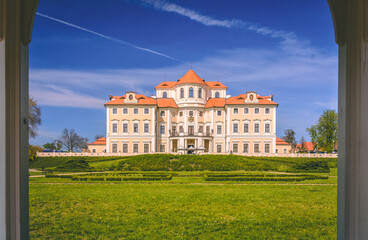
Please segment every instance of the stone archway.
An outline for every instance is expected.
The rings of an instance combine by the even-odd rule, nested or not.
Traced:
[[[368,187],[365,186],[368,181],[368,111],[368,54],[368,0],[328,0],[330,5],[335,27],[336,42],[339,46],[339,168],[338,195],[338,239],[368,239]],[[31,39],[33,21],[39,0],[0,0],[0,239],[28,239],[28,137],[27,129],[28,93],[28,45]]]

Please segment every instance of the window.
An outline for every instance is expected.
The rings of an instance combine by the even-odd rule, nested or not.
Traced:
[[[124,143],[126,144],[123,144],[123,153],[128,153],[128,144]]]
[[[145,123],[144,126],[144,132],[147,133],[149,132],[149,123]]]
[[[188,126],[188,135],[194,135],[194,126]]]
[[[278,153],[278,149],[276,149],[275,152]]]
[[[160,116],[165,116],[165,111],[161,111],[160,114]]]
[[[144,114],[149,114],[149,108],[144,108]]]
[[[134,133],[138,133],[139,129],[138,127],[138,123],[134,123],[133,128]]]
[[[138,108],[134,108],[134,114],[138,114]]]
[[[250,124],[246,123],[244,125],[244,132],[247,132],[245,133],[249,132],[249,125]]]
[[[125,123],[123,125],[123,132],[126,133],[128,132],[128,125],[129,124]]]
[[[199,113],[200,118],[201,117],[203,117],[203,112],[201,110]]]
[[[123,114],[128,114],[128,109],[127,108],[123,108]]]
[[[287,154],[287,149],[284,149],[284,154]]]
[[[270,108],[265,108],[265,114],[269,114],[270,112]]]
[[[246,143],[244,144],[243,145],[243,153],[248,153],[249,151],[249,145],[250,144]]]
[[[163,92],[163,98],[167,98],[167,92]]]
[[[215,93],[215,98],[220,98],[220,93],[218,92]]]
[[[222,145],[217,145],[217,153],[221,153],[222,151]]]
[[[198,93],[198,98],[202,98],[202,90],[203,89],[199,88]]]
[[[238,114],[238,108],[234,108],[233,111],[234,114]]]
[[[270,145],[271,144],[267,143],[265,145],[265,153],[270,153]]]
[[[259,144],[257,143],[255,143],[254,146],[254,151],[255,153],[259,153],[260,152],[259,148]]]
[[[193,87],[190,87],[189,90],[189,98],[193,98],[194,96],[194,92]]]
[[[112,110],[112,114],[117,114],[117,108],[113,108]]]
[[[174,135],[176,132],[176,126],[172,126],[172,131]]]
[[[96,153],[96,149],[94,149],[93,148],[92,153]]]
[[[193,117],[194,114],[193,111],[189,111],[189,116],[192,117]]]
[[[222,115],[222,111],[220,110],[217,111],[217,116],[221,116]]]
[[[179,113],[180,118],[181,117],[183,116],[183,112],[181,110]]]
[[[165,134],[165,127],[166,126],[162,125],[160,127],[160,134]]]
[[[259,114],[259,108],[255,108],[254,112],[256,113],[254,114]]]
[[[198,132],[201,133],[203,133],[203,126],[199,126]]]
[[[144,153],[149,153],[149,144],[144,144]]]
[[[221,125],[217,125],[217,134],[222,134],[222,126]]]
[[[138,153],[139,144],[133,144],[133,151],[134,153]]]
[[[114,123],[112,126],[112,132],[116,133],[117,131],[117,123]]]
[[[267,123],[265,125],[265,132],[268,133],[270,132],[270,125],[271,124]]]
[[[184,98],[184,88],[181,88],[180,91],[180,98]]]
[[[238,145],[239,144],[235,143],[233,145],[233,153],[238,153]]]
[[[259,123],[255,123],[254,126],[254,131],[255,133],[259,133]]]
[[[209,135],[210,135],[210,126],[206,126],[206,134]]]
[[[165,145],[160,145],[160,152],[165,152]]]
[[[113,153],[117,153],[117,144],[112,144],[112,151]]]
[[[244,114],[248,114],[249,112],[249,108],[244,108]]]
[[[179,130],[180,132],[184,132],[184,130],[183,126],[179,126]]]
[[[233,132],[236,133],[238,132],[238,125],[239,124],[235,123],[233,125]]]

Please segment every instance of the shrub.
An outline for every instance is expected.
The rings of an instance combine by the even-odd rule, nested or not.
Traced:
[[[95,169],[91,167],[90,167],[88,163],[84,160],[74,159],[67,161],[67,162],[60,165],[55,168],[56,171],[64,172],[66,171],[70,172],[87,171],[92,171]]]

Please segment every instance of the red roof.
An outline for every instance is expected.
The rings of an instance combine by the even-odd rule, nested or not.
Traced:
[[[217,81],[212,81],[214,82],[206,82],[207,85],[212,88],[225,88],[227,89],[228,87],[221,83]]]
[[[281,139],[277,137],[276,138],[276,145],[292,145],[288,143]]]
[[[314,148],[314,143],[312,142],[304,142],[303,144],[306,151],[314,151],[315,147]]]
[[[240,95],[232,97],[231,96],[228,100],[227,98],[226,104],[238,105],[241,104],[252,104],[269,105],[278,105],[278,104],[272,101],[270,96],[261,96],[257,95],[258,103],[246,103],[245,100],[247,98],[247,94],[240,94]]]
[[[124,102],[126,97],[126,95],[119,97],[114,97],[117,99],[112,100],[109,102],[105,103],[105,105],[124,105],[122,104],[129,105],[156,105],[156,100],[150,97],[148,97],[142,94],[136,94],[136,98],[138,99],[138,103],[126,103]]]
[[[218,107],[224,107],[226,103],[226,99],[224,98],[210,98],[207,102],[205,106],[205,108]]]
[[[95,142],[87,144],[90,145],[106,145],[106,138],[104,137],[97,139]]]
[[[158,107],[165,107],[178,108],[177,104],[175,103],[174,99],[170,98],[159,98],[158,97],[157,102]]]
[[[188,83],[194,83],[205,84],[206,86],[206,82],[201,78],[191,69],[184,75],[184,76],[177,81],[177,84]]]
[[[165,82],[167,81],[163,82],[157,86],[156,85],[155,89],[160,88],[171,88],[176,85],[177,82]]]

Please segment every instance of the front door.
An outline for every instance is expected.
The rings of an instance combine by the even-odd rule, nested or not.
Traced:
[[[189,139],[188,138],[187,143],[188,154],[193,154],[195,150],[195,143],[194,139]]]
[[[209,140],[204,140],[204,144],[205,152],[209,152]]]

